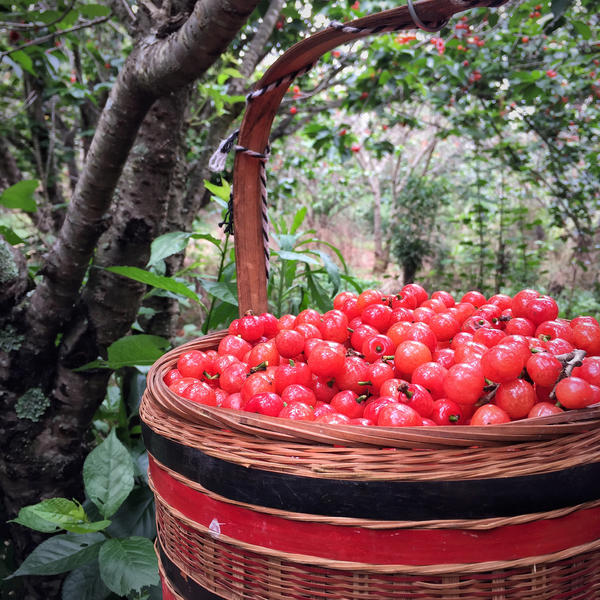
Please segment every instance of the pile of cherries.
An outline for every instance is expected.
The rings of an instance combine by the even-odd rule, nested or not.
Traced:
[[[376,426],[488,425],[553,414],[569,409],[578,409],[600,402],[600,324],[592,316],[580,316],[570,320],[559,318],[555,299],[526,288],[513,297],[499,293],[488,299],[478,291],[469,291],[458,301],[447,291],[437,291],[430,295],[419,284],[408,284],[398,293],[389,296],[371,288],[361,293],[343,292],[334,297],[334,309],[322,314],[312,308],[277,318],[269,313],[249,314],[233,321],[217,350],[184,352],[163,380],[174,393],[193,402],[276,417],[325,423]]]

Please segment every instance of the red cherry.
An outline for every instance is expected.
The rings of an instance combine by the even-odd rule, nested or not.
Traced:
[[[209,360],[204,352],[196,350],[191,350],[181,355],[177,362],[177,369],[182,377],[191,377],[199,379],[203,376],[204,372],[209,366]]]
[[[264,324],[258,316],[254,315],[246,315],[239,319],[238,330],[239,334],[245,341],[251,342],[259,340],[264,335]]]
[[[351,149],[352,152],[357,153],[359,152],[361,148],[360,145],[356,144],[352,144]]]
[[[401,291],[401,294],[409,293],[413,293],[416,297],[417,301],[417,305],[422,304],[428,297],[427,291],[420,285],[415,283],[411,283],[404,286]]]
[[[308,404],[301,402],[288,403],[288,404],[282,408],[278,415],[281,418],[287,418],[292,420],[309,421],[314,421],[315,419],[313,408]]]
[[[338,344],[319,341],[308,357],[308,364],[313,373],[317,375],[328,376],[337,376],[344,366],[345,356],[344,347]]]
[[[526,317],[526,307],[529,302],[539,296],[539,294],[536,290],[530,289],[525,289],[520,291],[513,297],[511,306],[512,312],[514,317]]]
[[[249,399],[244,408],[246,412],[256,413],[268,416],[278,416],[283,408],[283,402],[280,396],[272,392],[262,392],[254,395]]]
[[[486,299],[484,295],[480,292],[473,290],[468,292],[461,298],[461,302],[467,302],[478,308],[486,303]]]
[[[181,394],[182,397],[197,403],[212,406],[217,406],[216,396],[214,390],[206,383],[202,381],[196,381],[188,386]]]
[[[537,402],[532,408],[527,416],[529,418],[534,418],[548,416],[559,413],[564,412],[561,408],[549,402],[545,402]]]
[[[561,362],[549,353],[542,352],[533,354],[528,359],[526,365],[527,372],[535,384],[544,387],[549,387],[554,385],[558,378],[562,370],[562,366]]]
[[[414,384],[419,384],[429,391],[433,398],[436,399],[443,397],[444,393],[443,381],[447,373],[447,368],[446,368],[437,362],[429,362],[418,366],[412,374],[411,381]]]
[[[381,334],[368,337],[363,343],[361,350],[362,354],[365,356],[365,360],[371,363],[379,360],[384,356],[388,356],[394,354],[396,348],[391,339],[387,336]]]
[[[169,387],[170,385],[183,378],[183,377],[177,368],[172,368],[163,376],[163,380],[165,384]]]
[[[378,426],[398,427],[411,426],[421,426],[422,418],[417,411],[405,404],[396,403],[384,406],[379,413],[377,423]]]
[[[546,321],[551,321],[557,318],[559,310],[556,301],[550,297],[542,295],[529,301],[524,307],[524,312],[523,316],[531,321],[537,326]]]
[[[484,404],[477,409],[471,418],[470,424],[474,426],[478,425],[482,426],[492,425],[510,422],[510,416],[501,408],[492,404]]]
[[[496,405],[501,408],[508,414],[511,419],[520,419],[527,416],[536,401],[536,395],[532,385],[522,379],[516,379],[510,382],[500,384],[496,390],[495,399]]]
[[[555,391],[556,397],[562,406],[569,409],[573,409],[582,408],[589,405],[592,401],[594,396],[591,385],[586,381],[578,377],[571,376],[561,380],[557,385]]]
[[[295,115],[297,112],[297,108],[295,106],[291,106],[289,110],[290,114]]]
[[[395,354],[394,363],[397,370],[402,376],[411,376],[415,369],[420,365],[424,363],[431,362],[432,358],[431,352],[427,345],[421,342],[412,340],[405,340],[397,348]]]
[[[577,367],[573,370],[572,375],[579,377],[587,381],[594,386],[600,386],[600,357],[585,357],[582,362],[581,366]]]
[[[459,404],[447,398],[442,398],[434,401],[432,412],[430,418],[438,425],[455,425],[464,424],[464,419],[463,412]]]
[[[485,384],[485,380],[481,368],[472,364],[461,363],[453,365],[449,370],[444,380],[444,389],[446,396],[450,399],[463,404],[472,404],[476,402],[482,394]]]
[[[512,347],[503,345],[499,345],[491,348],[481,357],[481,365],[484,377],[493,382],[498,383],[504,383],[509,382],[517,378],[521,373],[525,364],[523,357],[516,353]]]

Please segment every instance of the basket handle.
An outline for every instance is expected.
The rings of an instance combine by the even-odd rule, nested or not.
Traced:
[[[266,213],[266,183],[264,179],[265,156],[273,120],[283,97],[294,79],[309,70],[323,54],[344,43],[374,34],[415,28],[415,22],[411,16],[416,10],[420,26],[426,25],[427,30],[434,29],[456,13],[475,7],[498,7],[508,0],[422,0],[410,10],[408,5],[367,16],[344,24],[335,24],[299,42],[286,51],[266,72],[247,97],[248,101],[238,138],[238,148],[246,149],[250,152],[237,152],[234,163],[233,182],[233,211],[239,311],[241,316],[250,309],[258,314],[267,311],[268,223]]]

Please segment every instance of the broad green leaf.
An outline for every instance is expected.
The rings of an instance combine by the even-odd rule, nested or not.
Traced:
[[[8,243],[12,245],[16,245],[21,243],[25,243],[25,240],[24,240],[10,228],[4,225],[0,225],[0,233]]]
[[[89,454],[84,463],[83,476],[86,493],[98,508],[104,518],[112,516],[118,509],[130,493],[134,485],[134,466],[130,455],[126,448],[118,439],[114,428],[107,438]]]
[[[557,19],[564,14],[564,13],[572,3],[574,0],[552,0],[551,5],[551,9],[555,19]]]
[[[582,21],[575,21],[571,21],[573,26],[577,32],[583,39],[588,40],[592,37],[592,31],[588,24]]]
[[[319,261],[313,257],[309,255],[297,252],[289,251],[280,251],[276,253],[280,256],[279,257],[285,260],[305,262],[305,263],[320,266]]]
[[[11,58],[16,62],[26,71],[35,76],[38,76],[33,66],[33,62],[30,56],[23,51],[19,50],[11,53]]]
[[[99,17],[108,16],[110,13],[110,9],[108,6],[104,6],[100,4],[83,4],[79,6],[79,13],[86,18],[91,19]]]
[[[34,505],[22,508],[14,522],[38,531],[50,533],[63,529],[75,533],[90,533],[102,530],[109,526],[111,521],[105,520],[91,523],[80,504],[64,498],[51,498]]]
[[[126,336],[115,341],[107,348],[108,362],[112,368],[117,368],[128,365],[151,365],[163,354],[169,345],[169,341],[165,338],[152,335],[140,334]]]
[[[169,345],[169,341],[163,337],[144,334],[136,334],[123,337],[117,340],[107,348],[108,360],[99,359],[86,364],[74,370],[81,371],[98,368],[103,368],[115,370],[128,366],[151,366],[156,360],[162,356]]]
[[[94,561],[76,569],[67,575],[62,588],[62,600],[105,600],[111,593],[102,580],[99,569],[98,561]]]
[[[147,586],[159,584],[158,564],[153,544],[149,539],[140,537],[131,537],[123,540],[115,539],[107,540],[100,549],[99,556],[100,573],[104,582],[110,590],[119,595],[123,596],[133,591],[138,591]]]
[[[292,224],[290,228],[290,233],[294,234],[302,224],[305,218],[307,213],[307,207],[303,207],[297,211],[294,217]]]
[[[208,293],[224,302],[237,306],[238,306],[238,301],[235,292],[235,285],[220,281],[216,281],[207,279],[199,279],[199,281],[202,286]]]
[[[114,267],[107,267],[108,271],[121,275],[157,288],[165,290],[190,299],[201,304],[199,297],[183,283],[179,282],[172,278],[158,275],[136,267],[116,266]]]
[[[106,540],[105,536],[99,533],[79,534],[68,533],[54,536],[38,545],[13,574],[9,578],[26,575],[53,575],[69,571],[96,560],[101,546]]]
[[[197,239],[204,239],[209,241],[220,249],[220,241],[213,236],[209,234],[190,233],[181,231],[176,231],[167,233],[158,237],[152,242],[150,259],[147,265],[149,267],[170,256],[176,254],[185,250],[190,238]]]
[[[222,179],[221,185],[214,184],[207,180],[204,180],[204,184],[205,188],[209,190],[213,194],[219,198],[227,202],[230,199],[231,187],[229,183],[226,180]]]
[[[0,196],[0,203],[8,208],[19,209],[28,212],[35,212],[37,208],[34,198],[34,193],[39,184],[39,180],[24,180],[6,189]]]
[[[106,532],[113,537],[120,538],[132,536],[138,536],[153,539],[156,535],[156,531],[154,505],[154,497],[152,492],[148,486],[136,486],[112,518],[112,523]]]

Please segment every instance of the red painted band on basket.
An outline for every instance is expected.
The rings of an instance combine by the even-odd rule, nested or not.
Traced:
[[[373,564],[391,564],[414,565],[473,563],[492,561],[507,561],[550,554],[595,541],[600,538],[600,507],[582,510],[554,519],[544,519],[523,524],[505,526],[490,530],[444,529],[369,529],[286,519],[217,500],[187,486],[170,475],[150,456],[149,470],[156,492],[167,504],[193,521],[214,532],[245,543],[287,553],[308,555],[325,559]]]

